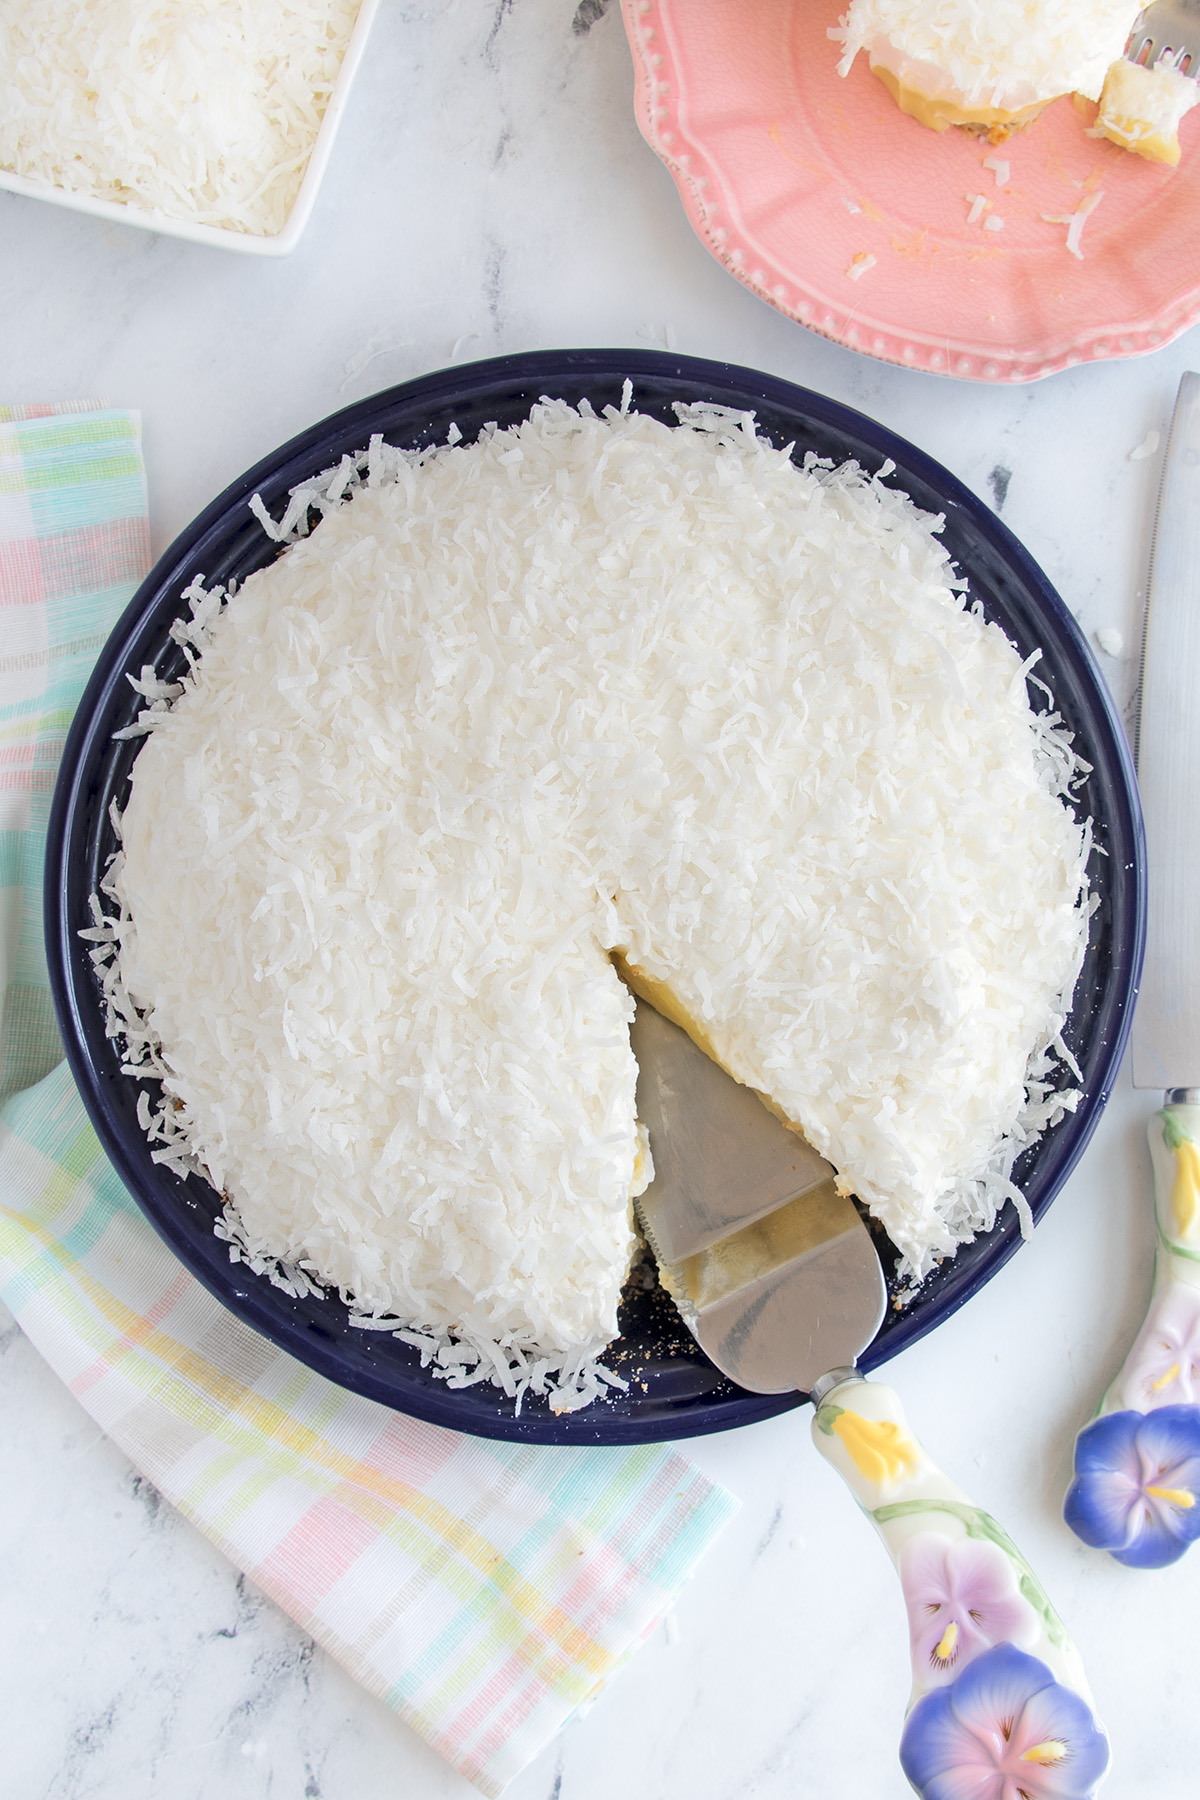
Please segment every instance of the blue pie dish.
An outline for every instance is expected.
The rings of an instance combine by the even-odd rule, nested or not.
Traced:
[[[68,1061],[101,1142],[122,1180],[182,1263],[237,1317],[332,1381],[403,1412],[473,1435],[558,1444],[638,1443],[739,1427],[799,1405],[805,1395],[761,1396],[739,1390],[718,1373],[683,1327],[662,1289],[633,1281],[622,1310],[622,1335],[605,1360],[630,1386],[575,1413],[559,1415],[529,1396],[521,1409],[490,1384],[454,1390],[421,1366],[418,1351],[387,1334],[353,1329],[337,1296],[295,1299],[235,1262],[212,1228],[221,1204],[208,1183],[155,1165],[135,1114],[141,1082],[122,1074],[118,1047],[106,1037],[103,998],[81,930],[91,923],[88,903],[115,848],[108,804],[122,804],[140,740],[114,740],[142,704],[125,677],[151,663],[164,681],[176,678],[183,660],[168,628],[189,609],[181,594],[199,572],[209,585],[242,579],[280,554],[248,509],[255,493],[278,518],[294,485],[366,447],[373,433],[410,449],[444,442],[452,422],[469,442],[486,423],[513,424],[543,395],[615,405],[628,378],[635,407],[674,424],[673,403],[707,401],[751,411],[773,442],[876,470],[890,460],[895,482],[924,510],[945,516],[943,540],[975,598],[1025,657],[1040,648],[1039,671],[1089,773],[1078,789],[1078,810],[1092,818],[1097,848],[1090,870],[1098,906],[1064,1038],[1083,1072],[1081,1102],[1027,1150],[1013,1171],[1036,1220],[1043,1214],[1080,1157],[1108,1099],[1128,1034],[1144,942],[1145,866],[1143,833],[1130,754],[1106,688],[1074,619],[1036,564],[990,509],[936,462],[860,414],[790,383],[742,367],[646,351],[583,350],[530,353],[437,371],[345,408],[272,453],[220,495],[170,547],[135,596],[99,658],[68,737],[50,817],[45,886],[45,936],[51,984]],[[860,1366],[872,1370],[940,1324],[1001,1268],[1022,1242],[1014,1209],[1007,1206],[994,1226],[931,1275],[908,1306],[891,1310]]]

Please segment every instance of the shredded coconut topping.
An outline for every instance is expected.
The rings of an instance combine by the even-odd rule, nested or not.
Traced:
[[[1086,938],[1088,834],[1063,798],[1079,769],[1056,714],[1030,710],[1030,666],[966,596],[929,519],[883,479],[771,447],[748,416],[711,406],[681,407],[678,429],[628,411],[542,401],[523,424],[460,446],[409,454],[381,442],[298,490],[272,534],[289,547],[231,596],[193,584],[191,617],[174,628],[191,666],[181,692],[142,671],[141,749],[92,938],[129,1072],[161,1078],[164,1102],[141,1108],[158,1157],[183,1171],[198,1166],[224,1196],[230,1249],[287,1282],[331,1284],[354,1301],[363,1326],[398,1331],[454,1381],[486,1379],[580,1405],[612,1380],[599,1366],[631,1254],[630,1198],[649,1178],[628,1035],[631,1001],[611,962],[615,953],[667,987],[727,1068],[802,1130],[885,1224],[914,1280],[995,1218],[1018,1151],[1076,1100],[1051,1074]]]
[[[0,8],[0,69],[3,73],[3,104],[0,108],[0,165],[32,180],[197,223],[263,235],[276,235],[286,223],[328,103],[358,10],[358,0],[108,0],[11,0]]]
[[[932,98],[945,98],[966,106],[984,106],[1012,112],[1074,91],[1098,100],[1109,65],[1123,53],[1128,36],[1142,9],[1140,0],[998,0],[852,0],[838,27],[830,32],[845,49],[839,70],[846,74],[860,50],[866,50],[871,61]]]

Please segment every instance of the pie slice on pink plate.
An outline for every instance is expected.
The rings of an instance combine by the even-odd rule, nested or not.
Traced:
[[[1080,362],[1143,354],[1165,345],[1200,318],[1200,108],[1183,120],[1181,166],[1156,165],[1089,134],[1096,107],[1062,98],[1031,126],[996,145],[963,130],[932,131],[901,112],[861,56],[845,79],[836,72],[841,47],[827,35],[842,11],[839,0],[622,0],[636,71],[635,107],[640,130],[674,176],[689,220],[703,243],[748,288],[786,315],[852,349],[905,366],[979,381],[1030,381]]]

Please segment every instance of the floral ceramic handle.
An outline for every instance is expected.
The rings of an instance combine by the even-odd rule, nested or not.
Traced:
[[[1095,1719],[1080,1658],[1030,1566],[996,1522],[946,1479],[908,1428],[898,1397],[890,1388],[845,1371],[818,1384],[812,1436],[819,1451],[843,1477],[881,1535],[898,1569],[909,1617],[913,1684],[899,1752],[903,1770],[919,1796],[939,1800],[1086,1800],[1094,1794],[1110,1763],[1107,1738]]]
[[[1177,1560],[1200,1533],[1200,1104],[1168,1104],[1150,1123],[1149,1136],[1156,1191],[1157,1246],[1153,1295],[1145,1323],[1117,1379],[1104,1395],[1097,1417],[1078,1434],[1074,1477],[1063,1508],[1068,1523],[1083,1541],[1136,1568],[1160,1568]]]

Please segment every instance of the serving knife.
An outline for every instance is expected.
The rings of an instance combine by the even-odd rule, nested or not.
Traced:
[[[1200,789],[1200,374],[1187,373],[1182,377],[1172,420],[1152,542],[1144,640],[1136,765],[1146,831],[1148,879],[1147,950],[1131,1034],[1134,1086],[1161,1090],[1184,1105],[1200,1087],[1200,864],[1188,823]]]
[[[1132,1028],[1133,1086],[1162,1091],[1164,1104],[1149,1125],[1157,1230],[1154,1288],[1147,1318],[1120,1373],[1104,1395],[1097,1416],[1076,1438],[1076,1474],[1065,1507],[1068,1522],[1084,1540],[1135,1567],[1160,1567],[1177,1559],[1200,1532],[1200,1267],[1200,865],[1193,822],[1200,786],[1200,373],[1182,376],[1172,420],[1151,549],[1143,655],[1137,763],[1147,842],[1148,912],[1146,957]],[[1117,1487],[1125,1497],[1120,1507],[1110,1502]]]

